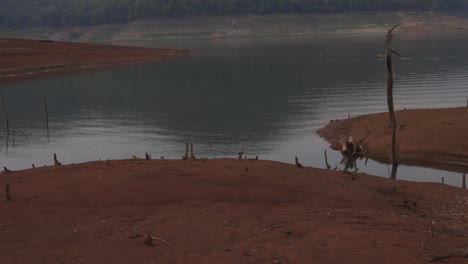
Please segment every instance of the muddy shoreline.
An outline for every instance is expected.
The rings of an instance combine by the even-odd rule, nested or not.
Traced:
[[[400,164],[429,167],[464,173],[468,173],[468,107],[458,107],[460,108],[400,110],[396,112],[396,119],[400,127],[397,131],[397,159]],[[357,140],[365,139],[364,142],[368,157],[383,163],[390,163],[390,133],[388,113],[378,113],[341,120],[333,120],[325,127],[316,132],[330,143],[330,147],[336,150],[340,149],[340,138],[352,136]]]
[[[94,71],[138,64],[156,63],[188,56],[192,50],[176,49],[168,49],[150,48],[104,45],[40,40],[20,39],[4,39],[0,38],[0,59],[2,62],[0,66],[0,82],[49,77],[86,71]]]

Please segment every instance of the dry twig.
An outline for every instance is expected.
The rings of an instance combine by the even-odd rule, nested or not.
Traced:
[[[262,233],[265,233],[271,229],[282,227],[287,225],[285,224],[279,224],[277,225],[273,225],[263,230]]]

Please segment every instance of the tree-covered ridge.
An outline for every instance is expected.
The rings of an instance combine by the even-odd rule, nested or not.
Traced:
[[[0,23],[10,26],[55,26],[88,25],[111,23],[121,23],[146,18],[197,16],[213,16],[247,14],[294,13],[323,13],[369,11],[446,11],[457,10],[468,6],[468,0],[0,0]]]

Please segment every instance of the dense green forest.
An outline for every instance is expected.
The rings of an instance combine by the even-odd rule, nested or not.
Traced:
[[[372,11],[450,11],[468,7],[468,0],[0,0],[0,23],[12,27],[41,26],[66,26],[89,25],[112,23],[121,23],[146,18],[197,16],[214,16],[248,14],[293,13],[326,13]]]

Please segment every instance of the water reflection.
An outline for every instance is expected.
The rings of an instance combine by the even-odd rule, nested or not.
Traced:
[[[11,129],[15,131],[14,148],[11,137],[2,132],[0,162],[14,168],[28,168],[31,163],[51,164],[52,153],[58,153],[65,164],[101,158],[128,158],[132,155],[141,155],[146,152],[170,158],[178,158],[183,154],[185,142],[194,143],[199,156],[216,157],[224,156],[235,157],[243,146],[247,155],[293,163],[296,155],[304,165],[323,167],[323,152],[329,145],[316,135],[314,131],[333,119],[381,111],[385,111],[385,66],[376,56],[381,51],[382,39],[378,37],[356,38],[348,36],[323,38],[257,39],[258,40],[187,42],[183,45],[201,48],[190,58],[171,62],[46,79],[0,84],[0,92],[7,97]],[[464,52],[468,38],[436,39],[432,41],[395,41],[396,48],[409,58],[400,62],[396,70],[395,91],[396,108],[411,107],[450,107],[463,105],[467,93],[468,73],[465,66],[468,61],[468,55]],[[387,167],[370,161],[363,171],[380,175],[387,175]],[[413,176],[428,179],[427,173],[399,167],[399,175],[405,178]],[[46,130],[43,96],[47,97],[50,131]],[[330,153],[330,165],[339,164],[339,153]],[[428,56],[435,57],[439,60],[430,60]],[[0,127],[4,128],[4,122],[0,122]]]

